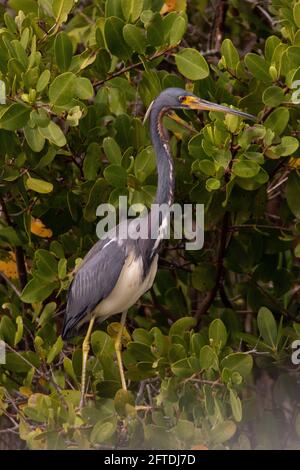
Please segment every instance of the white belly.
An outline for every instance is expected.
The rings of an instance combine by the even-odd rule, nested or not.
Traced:
[[[96,317],[108,317],[117,313],[123,312],[127,310],[136,303],[139,298],[148,290],[152,287],[157,270],[158,255],[155,255],[148,274],[142,282],[143,265],[141,257],[136,258],[130,253],[125,262],[117,283],[107,298],[103,299],[94,310]]]

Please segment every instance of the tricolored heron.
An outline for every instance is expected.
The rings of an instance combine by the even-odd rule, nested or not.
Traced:
[[[74,331],[84,323],[89,322],[87,333],[83,342],[83,352],[81,394],[81,407],[83,403],[85,390],[86,366],[88,356],[91,332],[96,318],[103,320],[117,313],[122,313],[121,324],[115,343],[116,354],[121,378],[122,387],[126,390],[126,384],[121,357],[121,347],[122,331],[125,323],[127,310],[152,286],[157,270],[158,252],[161,236],[160,226],[156,238],[149,237],[148,239],[134,239],[119,237],[119,231],[114,231],[114,237],[107,234],[105,238],[98,241],[86,255],[75,276],[69,289],[67,304],[62,335],[63,339],[67,339],[74,335]],[[156,154],[158,177],[157,191],[155,200],[155,204],[172,204],[174,193],[174,168],[169,146],[168,134],[163,125],[163,115],[172,109],[188,109],[213,111],[232,114],[252,119],[252,116],[243,112],[203,100],[191,93],[179,88],[167,88],[153,102],[147,112],[150,116],[150,129],[152,142]]]

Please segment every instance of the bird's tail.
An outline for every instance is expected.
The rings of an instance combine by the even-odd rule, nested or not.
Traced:
[[[78,319],[75,317],[69,317],[66,315],[65,317],[61,335],[63,340],[65,341],[70,339],[75,336],[76,336],[77,328],[80,319]]]

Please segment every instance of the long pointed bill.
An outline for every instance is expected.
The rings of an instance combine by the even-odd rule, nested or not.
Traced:
[[[187,96],[182,103],[189,107],[190,109],[210,111],[225,113],[236,115],[240,116],[246,119],[257,120],[254,116],[244,112],[237,110],[233,109],[229,107],[213,103],[193,96]]]

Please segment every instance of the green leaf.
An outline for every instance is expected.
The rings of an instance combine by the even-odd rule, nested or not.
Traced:
[[[280,107],[276,109],[269,115],[264,124],[265,126],[266,127],[274,131],[276,135],[280,135],[285,129],[288,123],[290,115],[288,109],[283,107]]]
[[[28,177],[26,181],[26,186],[27,188],[39,193],[43,194],[47,194],[53,191],[53,187],[52,183],[47,182],[36,178]]]
[[[214,443],[219,444],[220,444],[227,441],[233,437],[236,431],[236,426],[234,422],[229,420],[227,420],[218,424],[212,428],[211,433],[211,438]]]
[[[285,96],[283,89],[277,86],[270,86],[264,90],[262,97],[263,102],[268,106],[272,107],[276,107],[281,104],[284,100]]]
[[[179,53],[175,54],[175,61],[178,69],[181,74],[187,78],[191,80],[200,80],[208,77],[209,73],[209,68],[207,63],[205,59],[197,50],[189,48],[185,48],[187,49],[182,49]]]
[[[258,174],[260,170],[260,167],[258,163],[252,160],[244,160],[236,162],[233,166],[232,169],[233,174],[234,174],[242,178],[252,178]]]
[[[121,18],[123,18],[122,5],[122,0],[106,0],[105,3],[105,16],[106,18],[114,16]]]
[[[227,339],[227,333],[226,328],[223,322],[219,319],[214,319],[216,320],[213,320],[209,327],[209,338],[211,345],[215,346],[220,349],[224,347],[226,345]]]
[[[0,228],[0,239],[4,240],[5,241],[11,245],[19,246],[22,245],[22,241],[15,229],[13,227],[9,226],[10,227],[6,227]]]
[[[28,122],[31,109],[28,107],[18,103],[14,103],[7,108],[1,113],[0,118],[0,129],[4,129],[6,130],[13,131],[21,128]]]
[[[45,127],[49,124],[50,120],[50,118],[46,110],[42,108],[39,108],[39,109],[31,111],[30,118],[30,126],[32,127],[33,125],[39,127]]]
[[[171,45],[175,45],[179,43],[182,39],[182,37],[183,37],[187,27],[187,23],[184,17],[176,15],[175,19],[172,24],[171,28],[169,32],[169,36],[168,43]],[[166,17],[163,21],[165,22]]]
[[[135,403],[135,399],[133,394],[129,390],[120,389],[116,392],[115,396],[114,401],[115,408],[119,416],[124,416],[126,415],[126,411],[127,405],[129,405],[134,408]]]
[[[125,60],[131,55],[131,51],[129,47],[125,42],[123,36],[123,30],[125,23],[120,18],[114,17],[110,17],[105,20],[104,31],[106,43],[109,50],[112,54]]]
[[[106,49],[102,48],[98,50],[97,56],[94,65],[95,69],[99,75],[99,78],[101,78],[105,79],[111,67],[111,57],[109,53]]]
[[[220,188],[221,184],[220,180],[219,180],[216,178],[208,178],[206,182],[206,188],[209,192],[218,190]]]
[[[115,352],[115,348],[114,343],[110,336],[106,333],[104,331],[98,330],[94,332],[93,333],[91,337],[91,343],[93,352],[96,356],[101,357],[106,356],[104,355],[110,356],[114,356]]]
[[[101,166],[101,148],[99,144],[95,142],[92,142],[88,147],[86,153],[83,163],[83,169],[84,177],[88,180],[92,180],[96,179],[99,170]]]
[[[134,25],[128,24],[124,26],[123,31],[123,35],[126,43],[130,46],[132,50],[137,52],[140,54],[144,54],[145,52],[146,47],[147,43],[145,33],[145,31],[141,28]]]
[[[103,148],[106,155],[111,164],[121,164],[122,157],[121,150],[119,146],[115,140],[111,137],[106,137],[103,141]]]
[[[271,62],[274,52],[276,48],[280,43],[280,39],[276,36],[275,35],[271,35],[266,39],[265,46],[265,56],[267,61],[270,62]]]
[[[16,328],[14,323],[7,315],[3,315],[0,321],[0,338],[13,347],[16,335]]]
[[[176,434],[176,436],[181,440],[179,441],[187,442],[191,442],[194,440],[195,432],[195,426],[193,422],[187,420],[181,419],[179,419],[176,426],[174,430]]]
[[[72,361],[66,356],[65,355],[63,362],[64,369],[67,375],[68,374],[76,384],[77,381],[77,378],[74,370]]]
[[[277,325],[274,317],[272,313],[269,309],[265,307],[261,307],[258,312],[257,321],[258,327],[260,334],[266,343],[273,348],[275,348],[277,336]]]
[[[90,438],[92,443],[97,443],[101,444],[106,441],[110,439],[116,431],[116,424],[110,421],[104,422],[98,421],[95,425],[92,430]]]
[[[296,171],[294,171],[290,173],[287,183],[286,188],[286,196],[288,205],[293,214],[298,218],[300,218],[300,200],[299,196],[300,192],[300,177]]]
[[[192,166],[193,173],[195,168],[196,171],[197,170],[197,166],[199,170],[207,176],[213,176],[216,172],[216,170],[215,165],[213,161],[206,159],[202,159],[204,160],[195,160],[195,161]],[[195,167],[194,165],[195,162]]]
[[[47,86],[49,82],[50,78],[51,75],[49,70],[45,69],[41,74],[38,80],[36,87],[36,91],[39,93],[41,93]]]
[[[71,101],[74,96],[75,92],[75,87],[76,79],[75,75],[71,72],[66,72],[57,76],[50,85],[49,90],[49,98],[52,105],[57,106],[62,106],[70,104]]]
[[[185,378],[190,377],[194,372],[193,368],[192,368],[188,358],[184,358],[175,362],[171,365],[171,369],[173,373],[176,377]]]
[[[15,372],[20,373],[28,373],[32,367],[39,368],[39,359],[36,353],[30,351],[27,352],[22,352],[17,355],[16,353],[9,352],[6,354],[6,358],[5,369]]]
[[[234,419],[238,422],[240,422],[242,419],[242,406],[240,398],[239,398],[234,390],[230,389],[230,403]]]
[[[153,363],[155,359],[155,357],[152,352],[150,347],[147,345],[142,343],[134,342],[130,342],[127,347],[128,352],[137,360],[143,362]]]
[[[185,359],[187,356],[187,352],[185,347],[181,344],[174,343],[176,344],[172,344],[169,349],[168,356],[170,362],[173,363],[182,359]]]
[[[49,125],[46,127],[39,127],[38,130],[43,137],[47,139],[51,143],[59,147],[63,147],[67,142],[64,134],[58,125],[52,121],[50,121]]]
[[[21,341],[23,334],[23,320],[21,316],[18,316],[16,319],[17,330],[15,334],[14,341],[14,347]]]
[[[245,377],[250,374],[251,370],[252,370],[253,362],[252,356],[250,354],[238,353],[233,353],[228,355],[222,360],[221,365],[222,369],[225,368],[229,369],[232,372],[237,372],[243,377]]]
[[[64,22],[67,21],[68,15],[70,12],[74,4],[74,0],[53,0],[52,8],[54,16],[55,16],[56,22],[59,25]]]
[[[87,221],[94,221],[96,218],[96,211],[99,204],[99,202],[103,197],[103,193],[105,194],[106,188],[107,190],[107,185],[106,181],[102,178],[98,178],[95,182],[90,191],[87,203],[83,211],[84,217]]]
[[[286,156],[290,156],[298,149],[299,145],[299,140],[294,137],[289,136],[285,136],[281,138],[281,143],[275,147],[271,147],[270,150],[275,152],[275,154],[279,157]]]
[[[57,277],[58,272],[57,267],[57,262],[53,254],[48,251],[44,249],[38,249],[35,253],[35,261],[37,269],[38,276],[45,281],[54,281]]]
[[[104,169],[104,176],[108,183],[115,187],[120,188],[122,188],[126,186],[127,180],[127,174],[125,169],[121,166],[119,165],[113,164]]]
[[[93,98],[94,94],[93,86],[92,85],[89,79],[85,77],[77,77],[75,83],[75,93],[78,98],[86,100]]]
[[[59,279],[64,279],[66,277],[67,273],[67,260],[64,258],[60,259],[59,258],[58,265],[58,275]]]
[[[195,326],[197,322],[195,318],[193,317],[183,317],[178,320],[171,325],[169,332],[169,336],[172,336],[177,335],[181,336],[183,335],[185,331],[189,330]]]
[[[50,350],[47,356],[47,364],[51,364],[55,358],[55,357],[59,355],[62,350],[64,344],[62,339],[60,335]]]
[[[272,81],[269,72],[269,67],[267,63],[264,58],[256,54],[252,53],[248,53],[245,57],[245,63],[247,67],[255,78],[262,81],[267,83]]]
[[[134,166],[134,172],[139,181],[144,182],[150,174],[151,175],[155,171],[156,165],[156,159],[153,148],[152,146],[148,146],[139,153],[135,159]]]
[[[238,141],[242,148],[247,148],[254,139],[260,139],[264,138],[266,134],[266,130],[264,126],[255,124],[255,126],[247,127],[246,128],[239,136]]]
[[[3,105],[1,104],[6,104],[6,86],[4,81],[2,80],[0,80],[0,104]]]
[[[213,264],[207,263],[200,263],[194,270],[192,274],[192,283],[193,287],[201,292],[205,292],[213,288],[215,284],[215,280],[216,270]]]
[[[293,10],[293,15],[295,23],[298,28],[300,28],[300,4],[299,2],[295,4]]]
[[[68,35],[62,31],[56,36],[54,44],[54,49],[56,62],[58,67],[61,72],[67,71],[71,63],[73,51],[72,42]]]
[[[27,142],[30,148],[35,152],[40,152],[43,148],[45,144],[45,138],[38,132],[37,128],[31,128],[31,127],[27,125],[25,126],[24,127],[24,134]]]
[[[37,16],[39,7],[36,1],[37,0],[9,0],[9,6],[15,10],[17,12],[20,10],[27,14],[30,13],[35,13]]]
[[[121,0],[122,11],[125,19],[127,22],[131,22],[134,23],[139,17],[143,9],[144,1],[145,0]]]
[[[206,370],[211,369],[218,370],[219,367],[218,358],[215,351],[208,345],[206,345],[201,348],[200,353],[200,365],[202,369]]]
[[[156,13],[154,13],[149,22],[147,25],[147,37],[148,41],[151,45],[156,47],[161,46],[164,44],[165,40],[164,35],[163,20],[161,16],[157,11]]]
[[[221,52],[225,59],[226,65],[226,67],[235,71],[237,66],[239,62],[239,55],[231,40],[229,39],[225,39],[222,44],[221,48]]]
[[[43,284],[40,279],[36,278],[32,278],[34,279],[30,280],[22,291],[21,300],[26,303],[30,303],[41,302],[45,300],[53,291],[56,287],[56,283],[51,283]]]

